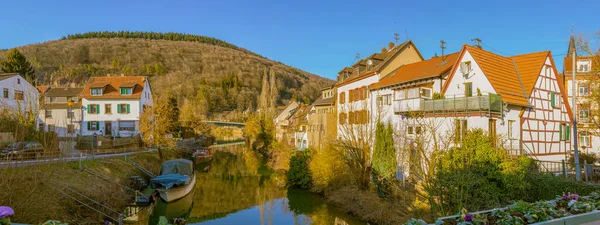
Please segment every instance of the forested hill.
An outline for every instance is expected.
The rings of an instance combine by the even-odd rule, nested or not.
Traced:
[[[149,76],[154,93],[159,95],[168,92],[175,95],[181,104],[185,102],[201,102],[208,113],[214,114],[226,111],[240,111],[256,109],[258,97],[261,92],[265,71],[271,69],[276,75],[276,88],[279,96],[274,96],[280,106],[292,98],[314,101],[319,95],[320,88],[333,84],[333,81],[265,58],[218,39],[208,37],[173,33],[112,32],[97,32],[82,34],[69,35],[60,40],[17,47],[34,66],[41,84],[65,85],[72,83],[83,85],[91,76],[122,75],[140,75]],[[0,51],[0,61],[5,60],[5,51]]]

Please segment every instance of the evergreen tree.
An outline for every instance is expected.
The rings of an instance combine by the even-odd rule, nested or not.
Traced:
[[[35,71],[33,67],[27,59],[21,52],[16,49],[11,49],[6,55],[7,61],[1,62],[1,68],[2,72],[7,73],[18,73],[22,76],[29,82],[33,85],[37,85],[37,78],[35,75]]]
[[[378,122],[376,126],[375,147],[374,147],[372,167],[373,167],[373,180],[377,187],[378,195],[384,195],[389,192],[387,183],[394,177],[397,165],[396,154],[393,139],[393,129],[389,123],[387,126],[382,123]]]

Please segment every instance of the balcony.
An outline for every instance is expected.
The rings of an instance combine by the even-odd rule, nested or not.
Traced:
[[[465,97],[450,97],[443,99],[435,99],[437,100],[419,98],[395,100],[394,103],[394,112],[397,114],[406,114],[412,112],[443,113],[477,112],[500,113],[502,112],[502,100],[501,96],[494,94],[488,94],[488,95]]]

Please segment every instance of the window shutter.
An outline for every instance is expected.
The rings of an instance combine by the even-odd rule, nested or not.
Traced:
[[[91,122],[89,120],[87,123],[87,130],[90,130],[91,126]]]
[[[89,106],[92,106],[88,104],[87,107],[87,112],[89,115],[91,111],[91,107]]]
[[[563,128],[562,130],[563,126],[562,123],[559,127],[559,140],[562,140],[560,141],[564,140],[563,137]]]
[[[551,106],[554,107],[555,107],[556,103],[555,101],[556,101],[555,93],[551,93]]]
[[[100,114],[100,105],[98,104],[96,104],[96,110],[97,108],[96,114]]]
[[[130,104],[127,104],[126,107],[127,112],[129,115],[130,111]]]
[[[566,128],[566,135],[565,139],[568,141],[570,140],[570,136],[571,132],[570,126],[567,125]]]
[[[117,113],[121,113],[121,104],[117,104]]]

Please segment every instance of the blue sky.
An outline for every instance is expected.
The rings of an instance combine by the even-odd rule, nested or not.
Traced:
[[[351,65],[357,53],[364,57],[378,51],[389,42],[394,40],[393,33],[400,33],[401,40],[412,39],[425,58],[441,53],[439,40],[444,39],[447,43],[446,53],[458,51],[463,44],[472,44],[471,39],[477,37],[483,40],[483,48],[505,55],[510,55],[551,49],[559,68],[562,71],[562,59],[567,49],[568,39],[573,25],[576,33],[591,36],[600,29],[600,0],[566,1],[562,0],[454,1],[370,1],[340,0],[262,1],[258,0],[168,1],[115,1],[111,0],[93,1],[35,1],[2,1],[0,21],[3,33],[0,37],[0,49],[57,39],[69,33],[110,30],[151,31],[167,32],[172,31],[210,36],[222,39],[267,57],[310,72],[333,79],[341,68]]]

